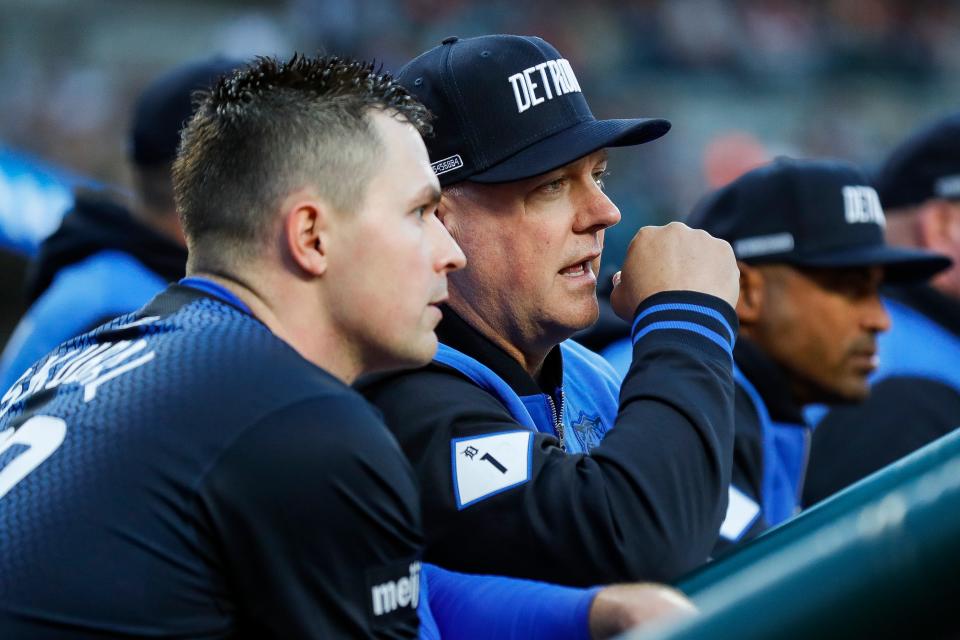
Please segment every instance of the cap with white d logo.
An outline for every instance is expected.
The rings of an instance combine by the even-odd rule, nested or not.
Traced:
[[[749,172],[704,199],[689,217],[688,224],[706,231],[731,243],[737,258],[750,264],[779,263],[811,267],[837,267],[884,266],[887,281],[922,280],[949,266],[950,259],[935,253],[886,245],[884,237],[885,219],[877,193],[860,170],[848,163],[825,160],[798,160],[780,158],[771,163]]]
[[[426,140],[431,162],[443,186],[466,180],[489,183],[514,181],[545,173],[604,147],[636,145],[653,140],[667,132],[671,124],[661,119],[597,120],[592,114],[571,63],[547,42],[534,36],[492,35],[466,39],[452,37],[406,64],[397,79],[435,114],[434,135]]]

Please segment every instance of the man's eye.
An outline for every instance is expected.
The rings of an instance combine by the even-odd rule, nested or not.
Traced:
[[[565,183],[565,179],[559,178],[541,186],[540,189],[545,192],[549,193],[556,192],[562,189]]]
[[[608,171],[605,170],[594,173],[594,181],[601,189],[605,189],[605,179],[610,175]]]

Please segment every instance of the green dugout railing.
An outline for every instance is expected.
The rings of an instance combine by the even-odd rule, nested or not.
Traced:
[[[691,638],[903,638],[960,637],[960,429],[950,434],[865,479],[767,533],[737,551],[687,576],[677,584],[700,607],[701,615],[675,625],[627,634],[630,640],[677,640]]]

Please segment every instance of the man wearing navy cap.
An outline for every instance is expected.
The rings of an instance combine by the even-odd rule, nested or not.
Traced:
[[[916,131],[889,156],[874,180],[888,219],[887,237],[892,244],[937,251],[953,258],[954,266],[937,274],[929,283],[885,289],[884,301],[894,325],[879,341],[880,366],[873,376],[871,397],[861,406],[835,408],[818,425],[812,441],[810,470],[803,501],[811,505],[960,426],[960,230],[960,114],[953,114]]]
[[[427,541],[426,558],[457,570],[528,577],[578,585],[635,579],[672,579],[704,562],[711,550],[726,507],[733,439],[732,343],[736,330],[737,269],[729,245],[678,223],[642,229],[633,240],[611,301],[619,315],[633,322],[634,361],[622,387],[604,361],[567,338],[597,320],[596,282],[605,229],[619,221],[620,213],[603,191],[607,147],[643,144],[665,134],[670,124],[658,119],[596,120],[570,62],[540,38],[499,35],[467,39],[451,38],[405,65],[397,78],[435,114],[435,135],[425,141],[443,192],[437,215],[465,251],[468,267],[450,277],[450,299],[438,330],[441,343],[437,358],[424,369],[368,382],[364,392],[383,412],[419,475]]]
[[[213,58],[180,66],[156,79],[141,95],[136,106],[131,127],[129,157],[136,201],[127,207],[118,194],[98,193],[79,194],[74,209],[66,215],[58,229],[43,242],[28,274],[27,294],[31,307],[16,328],[0,357],[0,393],[8,388],[28,366],[58,344],[116,316],[139,308],[169,283],[184,276],[187,253],[174,204],[170,168],[176,154],[181,129],[192,113],[191,92],[208,87],[216,78],[238,66],[239,62]]]
[[[869,394],[868,376],[877,366],[877,336],[890,328],[890,319],[879,298],[880,283],[924,280],[949,265],[949,259],[929,252],[888,246],[884,240],[885,217],[876,193],[860,170],[840,162],[781,159],[752,171],[707,197],[692,213],[688,223],[730,242],[740,263],[740,296],[736,308],[741,328],[734,353],[737,388],[734,466],[727,516],[721,528],[720,550],[785,520],[798,510],[808,450],[809,431],[801,409],[812,403],[860,402]]]

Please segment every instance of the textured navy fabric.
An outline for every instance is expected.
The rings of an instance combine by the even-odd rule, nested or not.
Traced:
[[[302,358],[249,314],[196,291],[174,285],[142,310],[66,343],[27,372],[0,403],[0,637],[156,637],[211,638],[254,637],[414,637],[417,629],[416,605],[398,607],[379,617],[371,608],[371,588],[406,577],[420,550],[419,508],[413,472],[377,415],[356,392]]]

